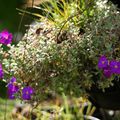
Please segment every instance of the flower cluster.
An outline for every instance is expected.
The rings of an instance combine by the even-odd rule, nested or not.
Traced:
[[[13,38],[12,34],[7,31],[8,30],[2,30],[4,31],[0,32],[0,43],[4,45],[10,44],[12,42],[12,38]],[[4,74],[2,67],[2,64],[0,64],[0,79],[3,78]]]
[[[0,34],[0,43],[6,45],[11,44],[13,36],[13,35],[6,30],[3,30]]]
[[[8,84],[8,92],[7,90],[9,99],[15,99],[15,94],[19,93],[20,92],[20,88],[17,84],[15,76],[14,78],[13,76]],[[22,99],[25,100],[30,100],[31,98],[31,96],[34,92],[33,88],[28,86],[27,86],[23,88],[22,91]]]
[[[16,78],[14,77],[13,76],[8,84],[8,92],[7,90],[8,94],[8,97],[11,99],[15,99],[15,95],[19,90],[19,86],[17,86],[16,82]]]
[[[19,92],[20,94],[20,86],[17,84],[16,79],[15,77],[12,77],[9,82],[7,86],[7,92],[9,99],[15,99],[15,94],[16,96]],[[2,30],[4,31],[0,32],[0,43],[4,45],[7,45],[12,43],[12,41],[13,35],[6,30]],[[22,96],[22,99],[25,100],[30,100],[31,98],[31,96],[34,92],[33,88],[28,86],[24,87],[22,90],[22,94],[21,92]],[[0,64],[0,78],[1,80],[4,76],[4,72],[2,66],[2,64]]]
[[[101,56],[99,59],[98,64],[98,68],[102,69],[103,71],[104,76],[108,78],[111,77],[112,74],[120,74],[120,61],[112,60],[111,61],[106,58],[105,56]]]

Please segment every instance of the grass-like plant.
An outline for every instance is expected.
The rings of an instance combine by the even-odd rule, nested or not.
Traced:
[[[36,6],[33,6],[34,12],[17,9],[21,12],[24,13],[26,13],[33,16],[39,18],[36,20],[40,20],[41,21],[45,19],[49,20],[49,23],[54,24],[56,27],[61,28],[62,24],[64,26],[63,28],[69,27],[69,22],[73,22],[73,23],[82,27],[84,27],[84,24],[88,19],[90,17],[94,14],[95,9],[95,5],[96,1],[94,0],[48,0],[50,1],[45,0],[45,1],[43,0],[40,5]],[[65,25],[63,24],[66,23]]]

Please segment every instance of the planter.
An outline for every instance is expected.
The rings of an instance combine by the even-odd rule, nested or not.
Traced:
[[[93,86],[91,90],[87,90],[87,91],[89,95],[89,99],[93,104],[94,105],[97,107],[103,108],[104,109],[119,110],[120,110],[120,81],[115,81],[114,84],[115,85],[109,88],[105,89],[105,92],[104,92],[96,87],[97,86]]]

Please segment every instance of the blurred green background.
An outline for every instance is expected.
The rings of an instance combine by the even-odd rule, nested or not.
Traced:
[[[0,0],[0,30],[7,29],[10,31],[14,33],[16,30],[17,32],[17,30],[21,16],[19,15],[17,10],[15,9],[18,8],[22,8],[23,5],[25,0],[10,0],[12,1],[8,0]]]

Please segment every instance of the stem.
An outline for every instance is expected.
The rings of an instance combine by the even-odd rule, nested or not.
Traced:
[[[5,109],[4,120],[8,120],[6,119],[7,111],[7,99],[6,97],[5,104]]]
[[[33,9],[34,1],[34,0],[32,0],[32,7]]]
[[[27,6],[26,7],[24,11],[22,16],[21,17],[18,27],[17,34],[15,38],[16,41],[19,31],[20,31],[23,20],[24,17],[26,12]],[[33,1],[34,1],[35,0],[33,0]]]

